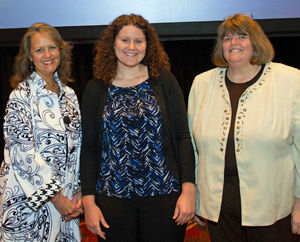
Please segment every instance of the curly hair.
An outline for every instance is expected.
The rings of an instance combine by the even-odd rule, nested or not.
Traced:
[[[21,42],[18,54],[16,56],[13,70],[13,74],[10,80],[11,86],[14,88],[21,82],[31,75],[33,68],[33,64],[31,60],[31,56],[30,52],[31,46],[31,39],[34,34],[39,33],[44,34],[55,42],[59,48],[60,54],[60,63],[57,69],[58,75],[62,83],[66,84],[73,81],[71,77],[72,55],[72,50],[73,46],[68,42],[64,41],[58,31],[53,27],[45,23],[35,23],[27,30]]]
[[[264,64],[273,60],[274,56],[274,50],[272,45],[268,38],[257,22],[251,18],[243,14],[235,14],[224,21],[218,28],[218,35],[212,56],[212,60],[215,65],[219,67],[228,67],[228,62],[224,59],[223,52],[223,40],[226,34],[230,33],[233,34],[237,34],[241,35],[248,34],[252,45],[253,51],[252,57],[249,63],[259,65]]]
[[[131,14],[129,15],[122,15],[118,17],[103,31],[102,36],[96,44],[94,50],[95,54],[93,66],[95,78],[103,80],[106,85],[110,85],[113,78],[115,78],[117,70],[117,58],[115,54],[114,45],[116,37],[123,26],[132,25],[142,30],[145,36],[147,45],[146,49],[146,53],[144,58],[141,63],[147,66],[149,70],[149,75],[153,77],[158,77],[161,69],[170,70],[169,58],[163,47],[155,30],[151,24],[140,15]]]

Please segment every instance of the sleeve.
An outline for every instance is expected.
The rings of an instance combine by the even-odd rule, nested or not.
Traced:
[[[296,71],[295,80],[295,84],[293,88],[294,97],[293,104],[293,114],[294,120],[293,118],[294,123],[293,128],[293,142],[292,147],[294,163],[295,163],[295,167],[294,178],[295,176],[294,185],[294,196],[298,198],[300,198],[300,71],[298,70]]]
[[[193,147],[195,159],[195,182],[197,185],[198,173],[198,154],[197,150],[193,136],[193,125],[195,113],[195,108],[197,104],[196,97],[196,93],[195,95],[196,89],[196,84],[195,79],[190,90],[190,91],[188,99],[188,113],[187,111],[188,123]]]
[[[66,85],[66,90],[67,96],[69,100],[68,105],[71,105],[73,111],[71,123],[69,125],[69,129],[72,134],[70,139],[73,147],[70,152],[69,155],[69,159],[76,164],[74,179],[74,187],[72,197],[79,191],[81,190],[80,171],[80,157],[81,149],[82,137],[81,116],[80,108],[77,96],[74,90]],[[75,147],[75,152],[73,153],[72,151]]]
[[[25,202],[32,210],[36,211],[45,203],[57,193],[61,190],[60,180],[54,178],[52,170],[39,153],[35,151],[35,141],[33,133],[32,113],[31,109],[30,92],[29,87],[20,86],[12,92],[7,103],[3,125],[5,142],[9,152],[6,156],[6,162],[11,162],[15,178],[17,182],[21,187],[27,198]]]
[[[187,115],[186,107],[182,91],[175,77],[171,73],[167,76],[168,80],[167,82],[170,87],[167,87],[168,99],[169,104],[171,108],[171,114],[173,125],[173,132],[175,132],[178,157],[178,164],[179,172],[181,179],[181,183],[188,182],[195,183],[195,161],[193,149],[191,141],[191,137],[188,126]]]
[[[98,103],[97,92],[94,83],[98,80],[94,80],[89,82],[85,89],[84,93],[81,107],[82,123],[82,143],[80,161],[80,175],[82,194],[83,196],[88,195],[94,195],[96,191],[97,172],[97,168],[99,164],[99,155],[101,152],[101,148],[99,143],[100,121],[98,118],[99,112],[98,108]]]

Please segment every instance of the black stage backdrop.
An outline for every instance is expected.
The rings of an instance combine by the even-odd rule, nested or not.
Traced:
[[[176,77],[182,89],[186,102],[187,100],[189,91],[194,78],[198,74],[214,67],[211,62],[211,54],[215,40],[211,38],[209,39],[185,40],[170,40],[163,41],[164,47],[170,58],[172,66],[172,71]],[[77,94],[80,102],[87,82],[92,78],[93,49],[94,45],[93,43],[77,43],[74,45],[73,54],[73,77],[75,82],[70,84]],[[269,37],[275,49],[275,57],[274,62],[280,62],[300,69],[300,36],[281,36],[277,37]],[[9,78],[12,72],[13,63],[19,47],[13,46],[0,46],[0,84],[1,90],[0,113],[1,111],[0,119],[3,120],[5,107],[9,94],[12,90],[9,83]],[[3,159],[3,122],[1,122],[0,157],[0,163]]]

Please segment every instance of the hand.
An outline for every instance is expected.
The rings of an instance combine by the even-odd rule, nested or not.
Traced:
[[[173,218],[177,224],[178,225],[182,225],[186,223],[194,217],[195,211],[195,185],[191,183],[184,183],[182,186],[182,192],[180,196],[177,201],[175,209]]]
[[[106,233],[101,230],[100,223],[106,228],[109,228],[109,226],[105,220],[105,219],[100,209],[95,203],[95,198],[93,195],[83,196],[83,202],[85,217],[85,222],[87,227],[92,233],[97,235],[103,239],[106,240],[105,234]]]
[[[295,198],[295,202],[294,207],[292,213],[292,218],[291,222],[292,228],[292,232],[293,234],[297,234],[300,235],[300,198]]]
[[[82,198],[82,194],[81,192],[77,192],[74,196],[72,200],[72,202],[76,207],[77,208],[79,209],[77,210],[73,213],[65,217],[65,220],[66,222],[74,218],[76,218],[81,214],[83,214]]]
[[[205,226],[206,224],[205,220],[201,217],[196,214],[194,216],[194,221],[201,225],[201,226]]]
[[[61,215],[63,217],[70,217],[69,219],[74,217],[75,216],[77,217],[80,213],[84,213],[80,205],[79,209],[71,200],[64,196],[60,193],[57,193],[51,200],[51,201],[54,205]]]

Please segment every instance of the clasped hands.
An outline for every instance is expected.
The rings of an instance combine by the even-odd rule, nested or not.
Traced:
[[[69,199],[60,193],[56,194],[51,200],[51,201],[56,208],[64,219],[65,219],[66,222],[71,220],[72,219],[76,218],[81,214],[83,214],[82,201],[82,199],[81,192],[79,192],[75,194],[72,200]]]

